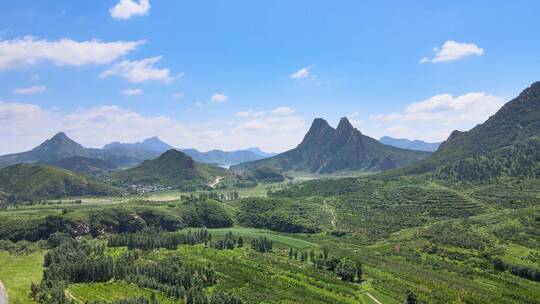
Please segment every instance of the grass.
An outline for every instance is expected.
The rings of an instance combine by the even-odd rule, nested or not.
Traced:
[[[31,283],[41,281],[44,252],[37,251],[26,255],[11,255],[5,252],[0,252],[0,279],[4,284],[7,290],[10,303],[34,303],[34,301],[29,298],[30,287]]]

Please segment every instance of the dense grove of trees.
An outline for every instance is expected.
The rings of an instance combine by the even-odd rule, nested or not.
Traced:
[[[233,218],[229,211],[219,202],[212,200],[202,200],[195,199],[179,206],[173,205],[169,208],[164,208],[157,206],[119,206],[88,209],[67,210],[63,214],[31,217],[4,218],[0,219],[0,239],[15,241],[23,240],[34,241],[47,238],[55,232],[65,232],[76,236],[91,235],[95,237],[107,233],[120,233],[141,231],[147,228],[154,228],[169,231],[174,231],[188,227],[206,227],[211,228],[230,227],[233,223]]]
[[[72,239],[66,239],[57,247],[51,250],[45,255],[43,279],[39,284],[32,284],[31,291],[31,297],[39,303],[69,303],[73,302],[65,296],[64,290],[69,284],[84,282],[104,282],[112,280],[124,280],[142,287],[159,291],[168,296],[184,300],[188,303],[241,303],[237,297],[221,293],[217,293],[208,298],[203,289],[216,282],[216,274],[212,266],[198,266],[184,264],[180,258],[176,256],[168,257],[148,263],[142,259],[142,252],[137,250],[129,250],[115,260],[105,254],[105,246],[101,244],[91,244],[84,241],[76,241]],[[150,303],[143,299],[129,299],[121,303]],[[152,303],[158,302],[153,299]]]
[[[273,243],[273,242],[264,236],[260,237],[257,237],[251,240],[251,248],[255,250],[263,253],[272,251]]]
[[[354,282],[361,282],[363,273],[361,263],[358,261],[354,261],[346,257],[333,257],[329,256],[329,251],[327,247],[323,247],[319,255],[316,255],[314,250],[308,251],[310,252],[301,251],[291,248],[289,250],[289,259],[299,260],[301,262],[306,263],[310,263],[318,269],[324,269],[335,273],[340,278],[345,281]]]
[[[109,236],[108,241],[108,247],[117,247],[126,246],[130,249],[137,249],[150,250],[164,248],[172,250],[176,249],[178,245],[185,244],[192,245],[206,243],[212,239],[207,229],[201,229],[193,231],[189,230],[187,232],[166,232],[153,229],[149,229],[141,232],[116,234]]]
[[[502,271],[506,270],[515,275],[529,280],[540,282],[540,269],[536,267],[529,265],[520,265],[506,262],[497,257],[492,259],[493,265],[496,270]]]

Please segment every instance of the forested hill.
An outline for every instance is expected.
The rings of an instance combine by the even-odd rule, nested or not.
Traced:
[[[263,166],[271,167],[281,171],[305,171],[313,173],[331,173],[341,171],[376,171],[392,169],[412,164],[428,156],[428,152],[408,150],[382,144],[376,140],[363,134],[351,125],[345,116],[340,121],[336,129],[332,128],[325,120],[318,118],[314,120],[310,129],[305,136],[303,140],[296,148],[267,159],[241,164],[232,168],[236,170],[242,170],[251,169]]]
[[[456,180],[475,180],[480,181],[507,175],[512,176],[538,176],[538,162],[540,158],[538,154],[538,144],[540,133],[540,82],[536,82],[526,89],[517,97],[510,101],[485,122],[466,132],[454,131],[449,137],[432,156],[412,167],[397,171],[390,174],[411,174],[434,173],[436,176]]]
[[[0,192],[4,192],[6,197],[10,200],[15,202],[22,201],[28,201],[68,197],[90,196],[121,195],[121,191],[95,179],[89,178],[64,169],[45,165],[23,164],[19,164],[0,169]]]
[[[155,159],[145,161],[136,167],[119,172],[113,175],[113,180],[126,184],[149,185],[157,185],[187,188],[204,185],[218,176],[224,176],[229,174],[226,169],[196,162],[191,157],[180,151],[171,149]]]

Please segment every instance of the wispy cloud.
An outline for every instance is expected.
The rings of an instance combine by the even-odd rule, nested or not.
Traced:
[[[141,89],[127,89],[123,91],[122,94],[128,96],[140,95],[143,94],[143,90]]]
[[[165,68],[155,68],[154,64],[158,62],[163,57],[159,56],[155,56],[138,61],[131,61],[125,60],[118,63],[109,69],[100,74],[100,78],[105,78],[113,75],[117,75],[131,82],[140,83],[153,80],[160,81],[167,83],[172,80],[169,69]]]
[[[178,92],[177,93],[173,93],[171,96],[172,98],[177,99],[182,99],[184,97],[184,93]]]
[[[13,90],[13,93],[21,95],[27,95],[34,94],[43,93],[47,91],[47,87],[45,86],[30,86],[32,87],[22,88],[17,88]]]
[[[461,59],[466,57],[475,55],[480,56],[484,54],[484,50],[473,43],[461,43],[454,41],[450,40],[445,42],[441,48],[434,48],[435,57],[431,58],[427,57],[423,57],[419,62],[420,64],[427,63],[431,62],[432,63],[452,61]]]
[[[292,79],[299,79],[308,77],[310,74],[310,67],[305,67],[291,74],[290,77]]]
[[[120,0],[116,5],[109,10],[111,17],[118,19],[128,19],[134,16],[142,16],[148,14],[151,7],[149,0],[142,0],[138,1],[128,0]]]
[[[132,51],[145,41],[126,41],[102,42],[98,40],[76,41],[69,39],[63,39],[56,41],[50,41],[29,36],[24,37],[11,40],[0,40],[0,70],[13,69],[37,64],[41,62],[51,62],[60,66],[80,66],[92,64],[98,65],[110,63]]]
[[[224,102],[228,100],[228,96],[227,96],[223,93],[217,93],[211,96],[211,101],[214,102],[219,103]]]
[[[284,106],[276,108],[271,111],[272,114],[283,115],[289,115],[294,113],[295,111],[292,109],[286,106]]]

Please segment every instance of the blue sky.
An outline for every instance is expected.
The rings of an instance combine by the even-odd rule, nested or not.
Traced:
[[[314,117],[323,117],[335,126],[340,117],[347,116],[363,132],[376,138],[385,135],[434,141],[445,139],[452,129],[466,130],[490,116],[503,104],[540,77],[540,20],[536,14],[540,9],[539,1],[515,1],[504,3],[489,1],[385,1],[204,1],[125,0],[95,1],[23,1],[4,2],[0,17],[0,153],[14,152],[33,147],[60,130],[86,146],[98,147],[113,140],[129,142],[156,135],[178,147],[235,149],[256,146],[272,151],[282,151],[298,144]]]

